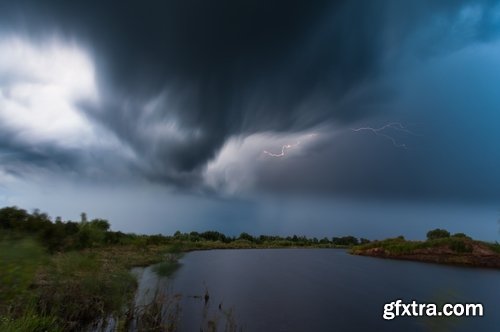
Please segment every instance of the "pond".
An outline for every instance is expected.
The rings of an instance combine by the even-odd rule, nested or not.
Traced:
[[[157,290],[168,295],[170,308],[177,307],[178,329],[182,331],[207,331],[215,327],[219,331],[229,330],[258,331],[357,331],[370,329],[376,331],[426,331],[433,330],[468,331],[472,330],[485,331],[496,329],[500,323],[500,271],[496,270],[448,266],[406,261],[390,260],[350,255],[345,250],[333,249],[257,249],[253,250],[222,250],[196,251],[185,254],[181,260],[182,265],[169,279],[158,277],[150,267],[133,271],[139,276],[138,302],[146,303]],[[414,300],[421,303],[482,303],[484,310],[484,317],[397,317],[389,321],[383,319],[384,304],[400,299],[406,304]]]

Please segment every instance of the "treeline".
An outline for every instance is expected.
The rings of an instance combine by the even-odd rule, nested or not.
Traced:
[[[95,219],[88,221],[85,213],[82,213],[80,222],[72,221],[62,221],[59,216],[54,221],[45,213],[35,210],[31,213],[16,207],[5,207],[0,210],[0,228],[4,237],[19,237],[30,236],[36,239],[51,252],[76,249],[82,249],[98,245],[116,243],[120,238],[120,232],[113,232],[109,230],[110,226],[109,221],[102,219]]]
[[[216,231],[182,233],[178,231],[171,237],[175,240],[192,242],[211,241],[217,241],[225,243],[230,243],[236,241],[246,241],[257,244],[272,243],[285,243],[295,244],[299,246],[314,245],[318,245],[351,246],[361,244],[369,243],[370,241],[364,238],[357,238],[353,236],[349,236],[328,238],[326,237],[319,239],[315,237],[311,238],[296,235],[284,237],[280,236],[271,236],[267,235],[253,236],[245,232],[236,237],[235,236],[231,237]]]
[[[97,219],[87,220],[86,214],[82,212],[80,221],[64,221],[58,216],[54,221],[45,213],[35,210],[30,213],[14,206],[0,209],[0,228],[3,232],[0,235],[12,237],[29,235],[35,238],[51,252],[81,249],[106,245],[122,245],[133,244],[141,246],[169,244],[180,242],[219,242],[228,244],[234,242],[249,242],[255,244],[272,244],[286,246],[350,246],[367,243],[369,240],[352,236],[337,237],[329,238],[325,237],[321,239],[295,235],[286,237],[265,235],[253,236],[245,232],[237,236],[228,236],[222,233],[214,231],[182,233],[178,231],[171,236],[159,235],[141,235],[112,231],[110,229],[110,223],[104,219]]]

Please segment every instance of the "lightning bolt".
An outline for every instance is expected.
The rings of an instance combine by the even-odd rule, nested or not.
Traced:
[[[263,151],[263,153],[269,156],[274,157],[284,157],[287,153],[287,151],[296,147],[300,145],[302,141],[298,140],[295,144],[286,144],[282,146],[281,151],[280,153],[273,153],[266,150]],[[313,133],[305,136],[306,140],[307,138],[311,138],[317,136],[317,134]]]
[[[418,136],[418,135],[409,130],[406,126],[398,122],[392,122],[378,128],[367,127],[363,127],[352,129],[351,130],[356,132],[365,131],[372,131],[375,135],[383,137],[391,141],[394,146],[398,148],[402,148],[407,149],[407,145],[403,143],[398,143],[395,138],[387,134],[387,130],[391,130],[390,129],[406,133],[414,136]]]
[[[281,157],[285,156],[287,151],[299,145],[300,143],[300,141],[296,142],[298,143],[292,144],[286,144],[282,146],[281,153],[277,154],[264,150],[263,153],[268,155],[272,157]]]

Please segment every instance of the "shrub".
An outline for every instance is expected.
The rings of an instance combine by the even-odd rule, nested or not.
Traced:
[[[255,242],[255,238],[251,235],[245,232],[244,232],[240,234],[238,238],[240,240],[246,240],[250,242]]]
[[[454,238],[456,239],[451,239],[449,246],[450,249],[456,252],[461,253],[465,253],[472,252],[472,247],[470,244],[463,240],[458,238]]]
[[[457,238],[461,238],[472,239],[464,233],[456,233],[452,235],[452,237]]]
[[[427,238],[428,240],[432,240],[442,238],[446,238],[450,237],[450,233],[447,231],[443,229],[435,229],[433,230],[429,230],[431,231],[427,232]]]

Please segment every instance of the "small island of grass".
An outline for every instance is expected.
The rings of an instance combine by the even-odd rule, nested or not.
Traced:
[[[427,240],[423,241],[410,241],[401,236],[380,241],[373,241],[366,244],[355,246],[349,250],[351,254],[394,259],[410,260],[435,263],[467,266],[476,267],[500,268],[500,243],[491,243],[475,240],[462,233],[450,235],[448,231],[440,229],[436,229],[427,232]]]

